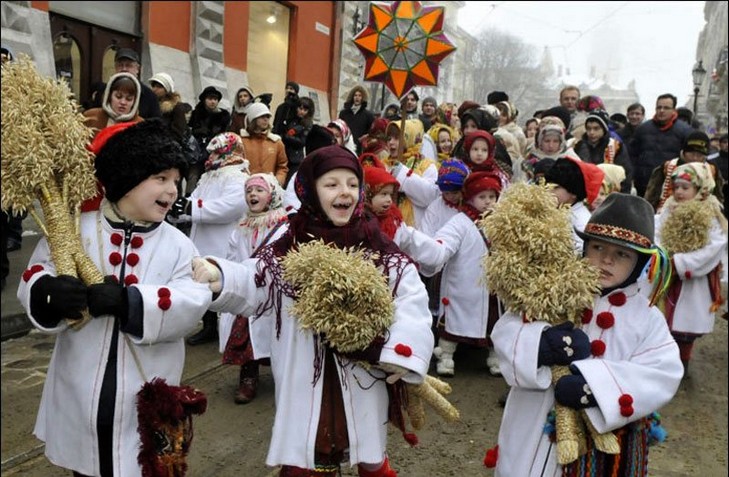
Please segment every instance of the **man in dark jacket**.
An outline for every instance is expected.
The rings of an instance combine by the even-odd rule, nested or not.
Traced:
[[[162,117],[158,99],[152,89],[143,82],[140,78],[141,65],[139,55],[135,50],[128,48],[121,48],[116,51],[114,66],[115,66],[115,73],[127,72],[136,76],[139,80],[141,87],[141,93],[138,111],[140,116],[145,119]],[[97,96],[93,107],[100,107],[106,85],[99,90],[103,93]]]
[[[369,132],[371,126],[374,121],[375,117],[373,113],[367,109],[368,101],[368,94],[364,87],[360,85],[356,85],[349,92],[343,108],[339,113],[338,118],[343,120],[346,123],[350,130],[356,146],[357,154],[361,154],[362,150],[360,139]]]
[[[299,103],[299,97],[298,95],[300,88],[299,84],[293,81],[288,81],[286,85],[284,102],[278,105],[275,112],[273,120],[272,131],[273,133],[283,137],[286,133],[288,129],[287,123],[296,117],[296,114]]]
[[[669,93],[658,96],[656,103],[656,111],[653,118],[639,126],[635,132],[631,146],[631,151],[634,161],[634,184],[637,194],[642,197],[645,195],[647,185],[653,170],[668,160],[678,157],[686,137],[691,133],[692,129],[689,125],[682,121],[678,121],[678,115],[676,111],[677,98]]]

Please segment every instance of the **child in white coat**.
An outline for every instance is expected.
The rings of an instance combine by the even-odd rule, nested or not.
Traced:
[[[104,283],[87,286],[77,278],[58,274],[46,240],[40,240],[18,287],[18,297],[33,325],[42,332],[56,335],[56,344],[49,365],[34,434],[45,443],[45,453],[50,461],[81,476],[143,475],[138,458],[142,444],[139,433],[136,397],[145,382],[159,376],[172,386],[180,383],[185,357],[184,336],[192,330],[211,302],[211,294],[207,287],[193,281],[190,262],[197,253],[193,244],[182,232],[163,220],[177,197],[179,183],[188,165],[179,144],[158,119],[139,123],[123,123],[105,128],[90,145],[95,157],[96,174],[106,193],[99,210],[81,214],[80,229],[85,252],[105,277]],[[86,307],[93,318],[80,329],[71,328],[63,318],[79,318]],[[163,429],[157,429],[163,438],[168,438]],[[142,376],[135,357],[146,375]]]
[[[591,217],[580,235],[584,242],[584,257],[600,271],[601,292],[595,297],[592,308],[583,312],[581,330],[562,325],[550,326],[546,321],[525,321],[519,313],[508,311],[496,323],[492,335],[504,377],[511,388],[500,426],[495,476],[501,477],[522,476],[647,476],[649,416],[669,402],[677,391],[682,374],[678,348],[660,312],[639,290],[637,280],[652,257],[656,257],[652,206],[640,197],[615,192],[609,195]],[[612,455],[599,452],[588,437],[587,452],[566,467],[558,464],[554,438],[553,413],[555,401],[576,410],[585,410],[587,417],[599,433],[614,432],[620,446],[620,454]],[[552,385],[551,365],[569,366],[571,372]],[[665,279],[665,275],[658,273],[656,279]]]
[[[275,176],[269,173],[258,173],[250,176],[245,182],[248,211],[230,236],[227,260],[240,262],[253,256],[259,248],[275,240],[284,231],[287,218],[283,203],[284,192]],[[219,332],[220,350],[223,354],[222,363],[240,365],[238,386],[234,399],[237,404],[246,404],[253,400],[257,393],[260,360],[268,357],[256,355],[250,340],[249,317],[221,312]]]
[[[191,221],[190,238],[201,253],[219,256],[226,256],[228,246],[227,239],[247,210],[245,195],[245,182],[249,174],[249,163],[245,156],[242,140],[238,134],[231,132],[225,132],[213,137],[207,145],[209,156],[205,163],[205,170],[190,197],[181,197],[176,203],[171,213],[177,222]],[[209,311],[203,318],[203,329],[186,339],[189,345],[197,345],[218,340],[217,314]]]
[[[442,376],[453,376],[455,372],[454,354],[459,343],[464,343],[484,348],[488,346],[487,337],[495,319],[490,319],[490,315],[497,311],[490,302],[489,291],[480,279],[483,275],[481,257],[488,253],[487,242],[476,223],[482,215],[490,210],[496,202],[501,190],[501,184],[498,175],[483,171],[471,173],[465,181],[463,192],[465,203],[462,211],[449,220],[435,235],[436,241],[442,243],[446,251],[436,268],[421,267],[421,271],[425,276],[430,276],[442,269],[438,331],[439,335],[438,345],[433,351],[437,359],[436,372]],[[494,363],[492,373],[499,374]]]
[[[275,385],[275,417],[267,461],[270,466],[281,465],[280,476],[335,476],[346,458],[362,477],[394,477],[386,452],[389,397],[388,386],[398,385],[400,379],[413,383],[422,382],[428,369],[433,347],[426,291],[411,260],[381,233],[377,221],[364,213],[364,185],[362,168],[355,155],[341,146],[327,146],[307,155],[296,174],[296,191],[302,205],[298,212],[290,217],[287,231],[276,241],[260,249],[256,257],[239,264],[212,257],[193,261],[195,279],[206,282],[216,295],[213,307],[218,310],[258,316],[252,324],[251,335],[255,347],[258,325],[267,328],[269,340],[261,345],[268,348]],[[336,248],[362,247],[380,269],[391,291],[394,307],[394,320],[383,337],[375,340],[355,358],[339,352],[312,329],[302,329],[290,310],[297,300],[297,291],[284,280],[281,260],[303,244],[320,239]],[[376,366],[362,366],[363,358]],[[384,382],[389,374],[392,383]]]
[[[722,206],[712,193],[715,185],[711,169],[706,163],[686,163],[676,168],[672,175],[673,194],[666,202],[660,215],[656,216],[657,241],[669,250],[674,273],[673,280],[665,297],[661,304],[669,327],[680,349],[682,362],[687,371],[695,339],[713,330],[716,313],[725,299],[721,294],[720,286],[722,257],[726,257],[727,237],[727,221],[722,212]],[[698,213],[691,213],[679,222],[671,219],[677,208],[692,201],[700,201],[711,220],[702,221]],[[693,243],[689,245],[691,238],[682,236],[682,231],[698,233],[707,238],[703,244]]]

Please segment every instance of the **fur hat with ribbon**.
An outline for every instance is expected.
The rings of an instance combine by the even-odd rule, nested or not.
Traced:
[[[245,152],[241,137],[237,134],[232,132],[226,132],[214,136],[207,145],[206,149],[209,154],[208,158],[205,163],[205,170],[214,170],[224,166],[243,164],[242,170],[246,173],[249,173],[249,162],[245,157]]]
[[[173,168],[180,170],[181,177],[185,175],[188,163],[180,145],[166,126],[158,119],[150,119],[137,123],[122,123],[105,128],[96,137],[89,149],[97,155],[94,162],[97,177],[103,186],[107,200],[113,203],[119,201],[123,196],[152,175]]]

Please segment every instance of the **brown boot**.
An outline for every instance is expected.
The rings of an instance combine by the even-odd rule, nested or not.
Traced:
[[[256,361],[251,361],[241,366],[239,378],[239,383],[234,400],[236,404],[246,404],[252,401],[256,397],[259,373],[258,362]]]

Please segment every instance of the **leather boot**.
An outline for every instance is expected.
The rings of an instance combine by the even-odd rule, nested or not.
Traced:
[[[251,361],[241,366],[239,378],[239,384],[234,398],[235,404],[246,404],[252,401],[256,397],[259,374],[259,367],[257,361]]]
[[[218,341],[217,313],[207,311],[203,317],[203,328],[198,332],[188,338],[186,342],[192,346],[214,341]]]

